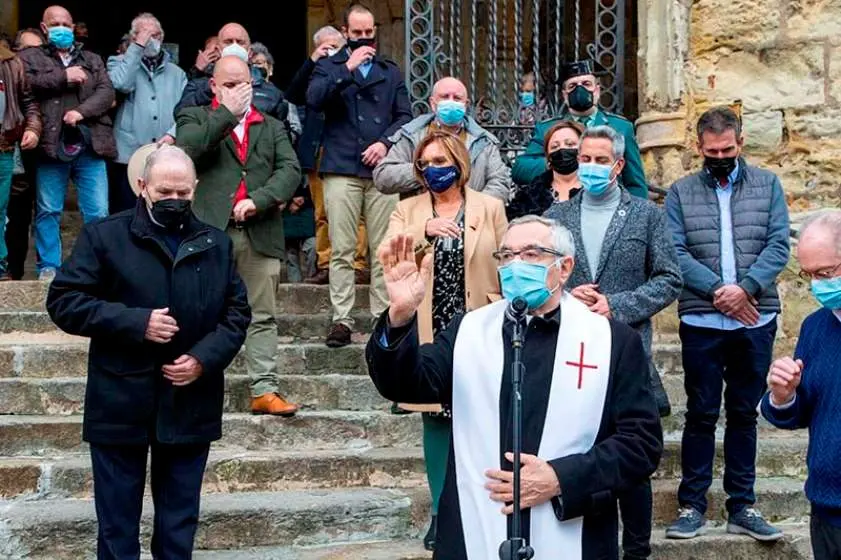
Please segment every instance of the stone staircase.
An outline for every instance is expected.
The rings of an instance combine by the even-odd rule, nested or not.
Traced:
[[[426,491],[419,416],[393,416],[368,379],[364,358],[365,335],[355,335],[353,345],[332,351],[321,343],[330,318],[327,288],[302,285],[281,285],[278,306],[281,390],[304,408],[295,418],[253,417],[248,412],[248,383],[241,355],[228,370],[223,439],[213,445],[205,477],[200,525],[196,541],[196,559],[336,560],[341,559],[402,560],[429,559],[418,540],[426,528],[429,499]],[[56,331],[43,308],[46,285],[36,282],[0,283],[0,558],[54,560],[93,558],[96,532],[89,459],[80,437],[88,342]],[[712,488],[709,516],[717,527],[706,536],[689,542],[665,541],[662,527],[676,515],[675,495],[680,469],[680,436],[685,402],[673,311],[658,317],[655,359],[662,373],[676,413],[663,421],[667,442],[663,460],[655,478],[655,559],[792,560],[810,558],[807,523],[809,508],[802,491],[807,443],[806,434],[778,432],[763,422],[761,428],[757,491],[760,509],[770,519],[785,526],[786,540],[771,546],[723,533],[724,497],[720,482]],[[357,309],[361,320],[367,307],[367,290],[357,289]],[[144,512],[143,539],[148,550],[151,503]],[[721,471],[721,442],[716,470]]]

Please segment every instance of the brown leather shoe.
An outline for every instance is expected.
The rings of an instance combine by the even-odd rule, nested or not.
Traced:
[[[355,285],[366,285],[370,284],[371,274],[369,269],[365,268],[366,269],[355,269]]]
[[[314,285],[325,285],[329,283],[329,269],[319,269],[315,274],[305,279],[304,278],[304,283]]]
[[[351,337],[352,329],[341,323],[334,323],[331,327],[325,341],[326,345],[331,348],[337,348],[349,345],[352,341]]]
[[[257,415],[265,414],[282,416],[283,417],[292,417],[299,410],[299,406],[293,403],[286,401],[283,397],[276,393],[268,393],[252,399],[251,406],[252,410],[252,414]]]

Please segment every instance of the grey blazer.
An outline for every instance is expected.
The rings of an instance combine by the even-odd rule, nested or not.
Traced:
[[[665,212],[652,202],[632,196],[623,188],[620,203],[607,229],[599,263],[596,263],[596,275],[592,274],[592,264],[588,262],[582,241],[581,208],[584,192],[568,201],[553,204],[543,216],[557,220],[571,232],[575,243],[576,258],[572,274],[565,287],[570,290],[580,285],[593,283],[594,276],[600,292],[606,296],[613,318],[636,329],[642,337],[647,352],[650,357],[652,337],[651,317],[672,303],[679,295],[683,285],[681,272],[672,238],[667,228]]]

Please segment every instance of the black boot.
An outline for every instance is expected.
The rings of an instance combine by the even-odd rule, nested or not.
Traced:
[[[424,548],[428,551],[434,551],[437,538],[437,516],[433,515],[431,519],[430,525],[427,533],[423,540]]]

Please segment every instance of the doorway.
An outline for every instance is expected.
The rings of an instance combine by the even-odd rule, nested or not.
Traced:
[[[261,3],[223,4],[225,10],[213,10],[207,0],[131,0],[125,1],[101,0],[65,0],[60,3],[72,13],[75,22],[86,22],[90,36],[85,46],[106,58],[114,54],[122,36],[129,31],[131,20],[141,12],[151,12],[160,20],[165,32],[165,42],[178,45],[179,65],[186,71],[194,62],[197,51],[202,48],[207,37],[213,35],[226,23],[233,21],[240,23],[248,30],[252,41],[264,43],[274,55],[275,63],[273,81],[283,89],[308,55],[307,22],[307,0],[287,0],[283,2],[281,14]],[[25,0],[19,3],[19,27],[38,27],[44,9],[55,2],[48,0]],[[282,22],[283,30],[278,32],[278,22]]]

